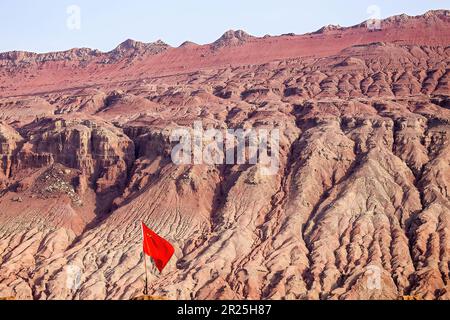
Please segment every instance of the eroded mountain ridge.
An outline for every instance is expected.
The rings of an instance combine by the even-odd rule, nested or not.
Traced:
[[[107,55],[92,50],[48,56],[14,53],[1,54],[0,158],[0,295],[31,299],[128,299],[141,293],[143,285],[140,228],[141,219],[175,245],[176,255],[163,275],[151,274],[152,293],[170,298],[201,299],[393,299],[406,294],[428,299],[449,299],[450,157],[449,134],[449,12],[439,11],[416,17],[395,17],[383,21],[383,30],[371,32],[361,25],[350,28],[333,28],[309,35],[254,38],[242,32],[228,32],[212,45],[199,46],[191,43],[174,49],[161,42],[147,46],[129,40]],[[281,133],[281,168],[276,176],[260,176],[258,166],[244,165],[204,166],[177,166],[171,160],[170,131],[181,126],[190,127],[200,119],[207,128],[279,128]],[[82,271],[79,288],[67,286],[67,276],[74,267]],[[375,287],[367,285],[378,271],[380,283]]]

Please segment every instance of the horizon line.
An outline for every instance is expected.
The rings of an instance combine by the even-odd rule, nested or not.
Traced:
[[[180,48],[183,44],[188,42],[193,43],[199,46],[205,46],[210,45],[219,40],[229,31],[243,31],[247,33],[246,31],[238,28],[234,29],[232,28],[227,30],[215,40],[213,42],[205,43],[198,43],[192,40],[185,40],[178,45],[171,45],[160,38],[154,41],[150,41],[150,42],[128,38],[124,40],[111,49],[106,51],[100,49],[87,46],[71,47],[67,49],[63,49],[51,51],[36,51],[15,49],[4,51],[0,51],[0,54],[14,53],[18,52],[39,55],[44,55],[53,53],[57,53],[70,52],[68,51],[87,49],[93,51],[97,51],[102,54],[106,54],[110,53],[116,49],[122,44],[128,41],[132,41],[144,44],[154,44],[160,42],[162,42],[172,48]],[[383,21],[388,19],[405,15],[410,18],[420,17],[429,13],[444,12],[448,15],[450,11],[449,9],[430,9],[420,14],[412,15],[404,13],[395,14],[386,16],[378,20]],[[333,26],[332,24],[327,24],[316,30],[297,34],[288,32],[280,34],[250,35],[256,38],[262,38],[267,36],[272,37],[280,37],[288,35],[302,36],[314,33],[327,26]],[[353,28],[368,22],[370,19],[365,20],[355,24],[344,26],[339,24],[334,26],[339,26],[344,29]]]

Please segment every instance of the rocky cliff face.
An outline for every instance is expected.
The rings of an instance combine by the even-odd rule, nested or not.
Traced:
[[[23,82],[12,84],[14,77],[33,74],[35,59],[26,54],[21,59],[31,59],[31,64],[8,65],[0,70],[5,88],[0,106],[0,295],[29,299],[128,299],[142,292],[141,220],[176,245],[175,257],[161,276],[152,270],[151,292],[157,295],[185,299],[395,299],[406,294],[428,299],[449,299],[450,189],[449,26],[448,11],[437,11],[418,17],[399,17],[386,20],[384,31],[371,32],[359,25],[352,28],[328,28],[320,33],[301,36],[254,38],[242,32],[229,32],[215,44],[204,46],[192,45],[156,50],[135,42],[125,43],[111,65],[120,66],[124,54],[133,50],[133,62],[157,66],[158,61],[173,58],[163,72],[172,71],[164,77],[137,73],[131,63],[120,74],[95,60],[82,67],[64,64],[58,73],[60,88],[51,83]],[[276,128],[280,130],[280,169],[275,176],[262,176],[259,165],[175,165],[171,160],[170,131],[181,126],[191,127],[200,119],[207,128]],[[204,58],[201,69],[194,64],[178,71],[176,56],[181,52],[186,61],[196,60],[200,50]],[[36,77],[49,80],[60,60],[45,62]],[[75,69],[86,85],[65,86]],[[315,53],[315,41],[329,42],[329,52]],[[69,281],[75,269],[81,279],[75,288]],[[106,75],[121,81],[104,84],[98,80]],[[256,44],[262,54],[250,64],[246,59],[255,54]],[[295,46],[309,40],[311,53]],[[411,28],[424,25],[428,27],[411,37]],[[270,51],[275,41],[281,50]],[[8,72],[14,67],[16,76]]]

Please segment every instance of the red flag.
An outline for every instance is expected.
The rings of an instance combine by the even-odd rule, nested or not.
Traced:
[[[165,267],[170,260],[174,253],[174,249],[172,245],[166,240],[162,238],[150,229],[142,222],[143,238],[143,249],[144,253],[152,258],[156,266],[161,273]]]

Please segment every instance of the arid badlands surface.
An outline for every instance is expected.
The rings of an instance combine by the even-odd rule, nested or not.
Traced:
[[[450,105],[449,101],[450,11],[433,11],[417,17],[402,15],[381,21],[381,30],[370,30],[366,23],[348,28],[329,26],[311,34],[253,37],[241,31],[230,31],[213,44],[199,45],[188,42],[175,49],[160,41],[148,44],[128,40],[108,54],[85,48],[46,54],[16,52],[0,53],[0,296],[13,296],[20,299],[129,299],[142,293],[144,271],[141,254],[141,219],[176,246],[175,256],[161,276],[152,269],[151,294],[178,299],[395,299],[406,294],[426,299],[449,299],[450,209]],[[280,171],[274,176],[261,175],[258,165],[176,166],[171,160],[170,131],[179,126],[190,126],[199,119],[210,128],[277,128],[281,131]],[[71,286],[68,277],[74,269],[81,271],[79,286]]]

